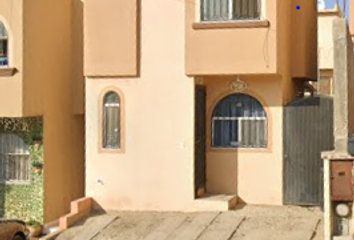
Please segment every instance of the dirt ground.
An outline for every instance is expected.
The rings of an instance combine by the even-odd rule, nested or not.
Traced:
[[[323,240],[323,229],[322,212],[317,208],[289,207],[284,207],[244,206],[232,211],[224,212],[180,213],[130,212],[109,212],[105,214],[94,213],[88,218],[80,222],[75,226],[65,231],[56,238],[56,240],[157,240]]]

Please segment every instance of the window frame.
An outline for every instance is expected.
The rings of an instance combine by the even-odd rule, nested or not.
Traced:
[[[125,105],[124,96],[121,90],[115,87],[110,87],[103,89],[100,94],[98,103],[99,105],[99,121],[98,134],[98,151],[101,153],[125,153],[125,117],[124,115],[125,111],[124,107]],[[103,138],[104,128],[103,124],[104,122],[104,99],[105,97],[109,92],[113,92],[117,94],[119,99],[119,125],[120,131],[118,131],[119,137],[119,148],[105,148],[104,145],[104,136]]]
[[[212,24],[233,23],[245,23],[260,22],[264,22],[266,19],[266,1],[264,0],[258,0],[259,4],[260,4],[259,11],[259,17],[257,18],[241,19],[232,19],[233,12],[234,12],[233,8],[234,2],[236,0],[228,0],[229,4],[229,6],[227,10],[228,12],[228,19],[226,20],[203,20],[204,10],[204,1],[207,1],[205,0],[196,0],[197,4],[196,13],[196,21],[197,23],[208,24]],[[256,26],[250,25],[250,27],[254,27]],[[244,26],[248,28],[248,25]],[[264,26],[258,26],[261,27],[266,27]],[[267,25],[269,24],[264,24]]]
[[[13,50],[13,41],[12,32],[10,26],[5,18],[1,15],[0,16],[0,22],[2,23],[7,34],[6,38],[7,44],[7,64],[5,65],[0,65],[0,77],[9,77],[14,75],[17,73],[17,69],[14,67]]]
[[[5,53],[6,52],[5,56],[3,57],[0,56],[0,58],[4,58],[6,59],[6,63],[8,64],[1,64],[1,60],[0,63],[0,67],[3,68],[7,68],[9,65],[9,53],[8,44],[9,40],[8,42],[8,37],[0,37],[0,42],[7,42],[5,43],[4,44],[6,49]]]
[[[4,57],[2,58],[6,58],[6,60],[7,64],[0,64],[0,68],[9,68],[9,57],[10,53],[9,48],[9,29],[5,21],[0,16],[0,25],[2,25],[4,32],[7,35],[5,36],[0,36],[0,40],[1,42],[5,42],[4,45],[5,45],[4,49],[6,49],[5,53],[6,53]]]
[[[6,183],[6,184],[19,185],[27,185],[31,184],[31,175],[32,177],[31,170],[31,163],[30,154],[28,153],[21,153],[23,154],[17,153],[8,153],[3,155],[6,155],[7,157],[12,156],[20,156],[28,158],[27,160],[28,162],[28,170],[27,168],[28,174],[28,179],[26,180],[13,179],[5,178],[7,179],[2,181]]]
[[[210,123],[207,132],[210,140],[208,146],[208,150],[215,151],[225,150],[226,151],[256,151],[265,152],[263,151],[269,152],[271,148],[271,133],[270,128],[271,118],[267,108],[263,101],[259,100],[260,98],[248,93],[242,92],[235,92],[231,91],[230,93],[224,94],[216,100],[214,102],[210,109],[210,114],[208,120]],[[233,120],[235,121],[239,119],[257,119],[261,120],[265,119],[265,135],[266,143],[265,147],[245,147],[247,148],[242,147],[222,146],[214,146],[214,118],[221,119],[221,118]],[[227,117],[213,116],[215,110],[220,103],[227,98],[236,95],[245,95],[255,100],[262,106],[265,116],[263,117]],[[241,134],[240,133],[240,128],[237,129],[237,135]],[[240,126],[240,120],[236,123]]]
[[[24,152],[14,152],[10,151],[4,152],[0,152],[0,155],[5,157],[5,159],[0,159],[0,161],[5,161],[5,163],[0,163],[0,165],[4,164],[5,168],[3,171],[5,171],[4,173],[5,178],[0,178],[0,183],[3,183],[13,185],[27,185],[31,184],[32,178],[31,168],[31,164],[32,164],[29,150],[29,146],[23,142],[22,138],[21,140],[26,148]],[[12,156],[16,156],[25,157],[25,161],[27,161],[27,169],[24,169],[27,171],[28,179],[22,180],[24,179],[10,179],[8,175],[9,174],[8,169],[9,169],[8,165],[9,163],[8,158]],[[17,138],[21,138],[12,132],[1,132],[1,134],[5,134],[10,136],[13,135],[11,138],[15,136]],[[17,170],[15,167],[15,171]]]
[[[267,134],[268,130],[267,119],[267,115],[264,117],[238,117],[238,138],[239,142],[242,142],[242,121],[247,120],[263,120],[265,125],[264,139],[265,138],[267,141]],[[267,148],[268,140],[266,143],[265,147],[254,147],[240,148],[243,149],[263,149]],[[265,115],[266,113],[264,109]]]

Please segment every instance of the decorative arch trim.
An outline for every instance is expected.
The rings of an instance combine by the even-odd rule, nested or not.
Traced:
[[[272,124],[272,115],[270,111],[269,106],[267,103],[260,95],[249,89],[243,91],[239,91],[229,90],[222,93],[218,95],[218,96],[211,100],[211,102],[207,108],[207,127],[206,131],[207,137],[207,151],[218,152],[223,151],[227,152],[234,151],[241,153],[254,153],[258,152],[263,153],[268,153],[272,152],[272,142],[273,134],[272,129],[273,131]],[[267,144],[266,148],[216,148],[212,146],[212,120],[213,112],[218,103],[223,99],[227,97],[235,94],[244,94],[249,96],[257,100],[262,106],[266,115],[267,119]]]
[[[118,88],[117,87],[109,86],[100,91],[98,105],[99,113],[98,130],[98,148],[100,153],[125,153],[125,101],[123,92]],[[104,99],[107,93],[110,93],[108,92],[113,92],[117,94],[119,98],[119,108],[120,126],[119,124],[120,130],[120,136],[119,134],[120,142],[120,147],[116,149],[108,149],[103,147],[103,118],[104,108],[103,110]]]

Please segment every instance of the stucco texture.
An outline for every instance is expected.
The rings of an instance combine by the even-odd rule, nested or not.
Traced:
[[[154,4],[143,1],[141,9],[141,76],[137,78],[122,78],[118,79],[106,78],[86,79],[86,195],[94,198],[98,204],[107,209],[146,209],[174,210],[182,209],[192,201],[194,192],[193,186],[194,124],[194,99],[194,81],[184,75],[184,24],[182,20],[184,15],[184,8],[182,2],[157,0]],[[112,153],[100,152],[99,136],[101,132],[99,128],[99,105],[101,92],[112,87],[120,90],[124,108],[123,118],[125,123],[123,127],[124,134],[123,139],[125,147],[124,153]],[[164,10],[156,14],[156,6]],[[168,21],[172,18],[182,21]]]
[[[282,109],[282,105],[281,82],[278,76],[245,76],[241,78],[248,86],[248,90],[242,92],[255,98],[262,104],[267,115],[268,127],[268,146],[264,149],[217,149],[211,147],[211,117],[213,109],[220,100],[226,96],[235,93],[230,88],[230,84],[236,78],[228,77],[213,77],[205,78],[205,82],[207,89],[207,185],[207,191],[213,193],[220,193],[237,194],[240,201],[252,204],[271,204],[277,205],[282,204]]]
[[[265,17],[270,23],[271,28],[245,29],[192,29],[195,19],[196,2],[170,1],[157,0],[153,2],[141,1],[137,26],[140,32],[137,36],[139,51],[136,55],[140,73],[134,77],[113,77],[108,74],[101,78],[98,70],[96,75],[86,74],[86,190],[85,195],[94,198],[97,207],[108,209],[131,210],[197,210],[194,197],[194,89],[196,78],[201,78],[207,89],[207,192],[236,195],[243,201],[252,204],[267,204],[278,205],[282,204],[282,142],[283,113],[282,106],[296,97],[298,85],[292,77],[311,78],[316,61],[312,56],[315,51],[309,52],[308,67],[291,68],[294,63],[308,57],[304,52],[311,44],[302,43],[296,48],[301,54],[293,50],[290,44],[295,41],[288,33],[292,33],[290,27],[296,27],[293,20],[299,16],[294,13],[291,20],[283,21],[279,16],[286,18],[296,10],[291,8],[295,3],[287,4],[278,0],[266,1]],[[231,93],[229,85],[238,75],[250,86],[246,93],[258,99],[264,106],[268,119],[268,147],[264,149],[215,150],[210,148],[210,118],[212,110],[218,100]],[[102,99],[104,92],[115,90],[120,96],[121,115],[122,121],[121,132],[122,150],[109,152],[101,149],[101,134]],[[311,32],[315,19],[312,15],[307,20],[312,22],[307,28],[302,20],[300,31]],[[307,3],[304,7],[305,13],[314,11]],[[305,41],[305,38],[297,37],[297,41]],[[93,26],[99,26],[100,18]],[[316,39],[316,31],[310,35]],[[126,55],[131,57],[132,50]],[[156,8],[165,10],[156,12]],[[92,52],[85,49],[85,54]],[[118,46],[117,51],[123,46]]]
[[[84,99],[83,88],[83,70],[82,25],[77,22],[82,22],[83,4],[81,0],[62,0],[48,1],[44,0],[32,1],[14,1],[0,0],[0,18],[4,23],[9,33],[9,67],[17,68],[14,76],[1,76],[0,87],[0,101],[3,103],[0,108],[0,117],[42,116],[44,120],[44,138],[46,149],[44,154],[46,169],[44,173],[44,222],[52,221],[69,212],[70,202],[84,195],[84,128],[83,103]],[[74,20],[78,23],[72,24]]]

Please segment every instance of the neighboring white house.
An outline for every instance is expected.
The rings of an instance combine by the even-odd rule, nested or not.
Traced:
[[[342,14],[338,6],[332,9],[324,9],[325,5],[323,0],[319,0],[318,3],[318,58],[318,69],[319,67],[318,81],[316,85],[317,91],[318,93],[328,95],[333,95],[333,45],[332,24],[334,19],[342,17]]]

